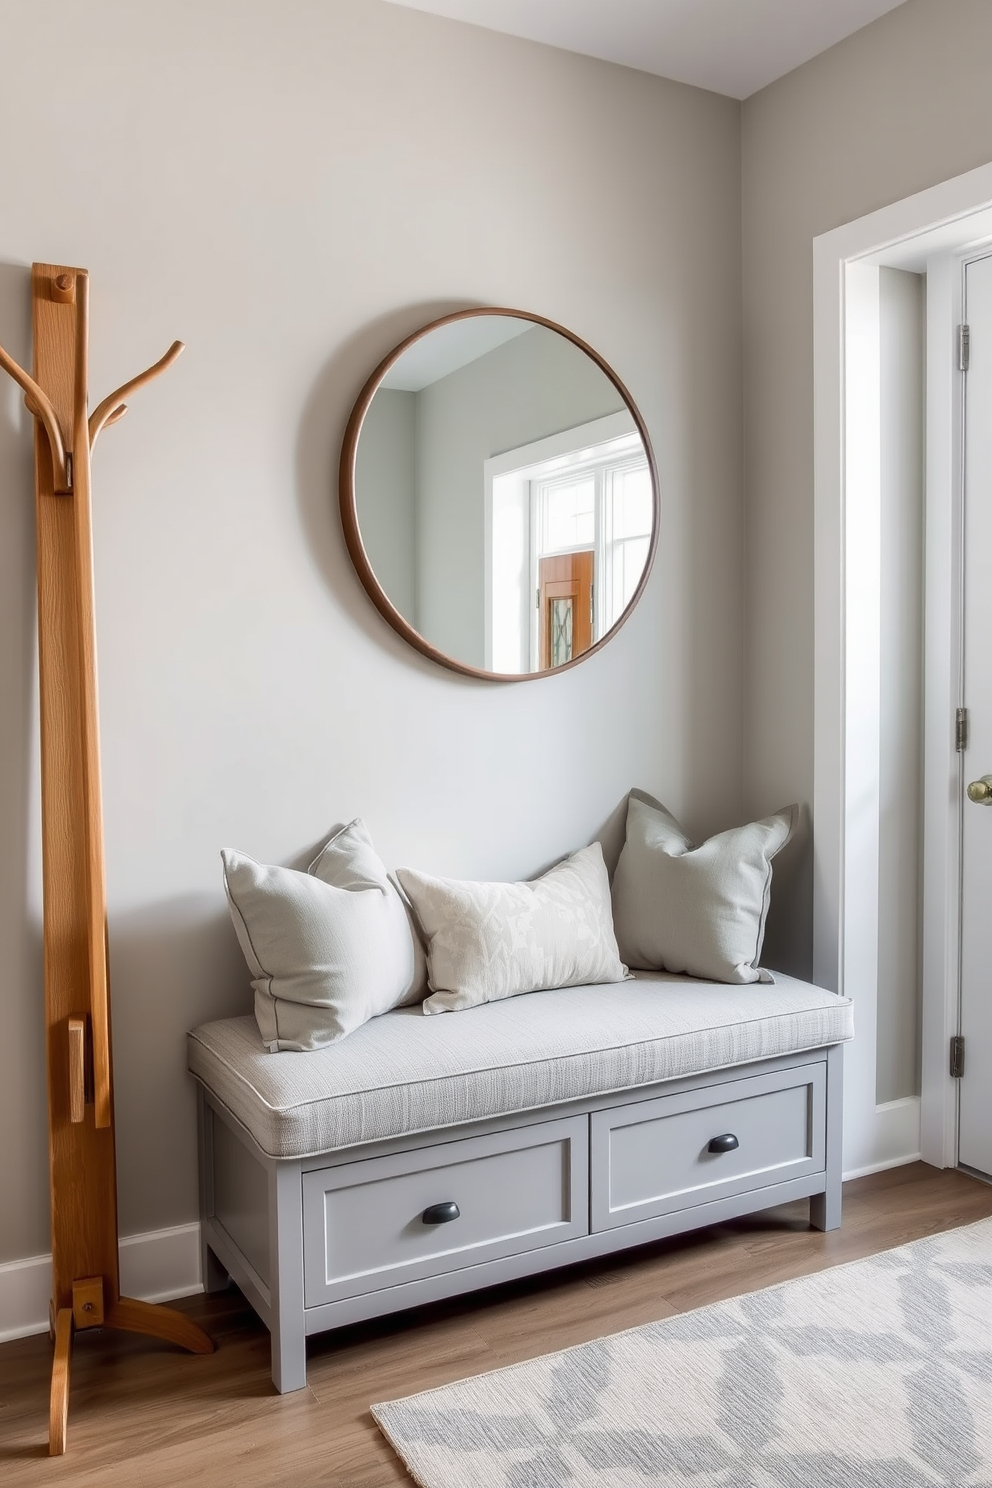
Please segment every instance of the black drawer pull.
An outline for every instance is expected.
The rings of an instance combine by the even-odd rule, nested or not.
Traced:
[[[460,1216],[460,1210],[458,1204],[453,1201],[445,1201],[430,1206],[422,1213],[422,1222],[426,1225],[437,1225],[457,1220]]]
[[[726,1153],[737,1149],[740,1145],[737,1137],[732,1132],[713,1137],[708,1144],[708,1152],[716,1154]]]

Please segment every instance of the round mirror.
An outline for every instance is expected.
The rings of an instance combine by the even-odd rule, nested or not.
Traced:
[[[342,451],[340,493],[345,537],[358,574],[379,611],[414,647],[446,666],[471,675],[513,680],[567,668],[605,644],[627,617],[645,585],[658,538],[658,492],[655,465],[644,423],[623,385],[601,357],[571,333],[539,317],[507,309],[461,311],[429,325],[402,343],[375,369],[352,412]]]

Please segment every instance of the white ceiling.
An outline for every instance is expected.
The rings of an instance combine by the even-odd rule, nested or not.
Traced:
[[[903,0],[389,0],[414,8],[647,71],[743,99],[901,4]]]

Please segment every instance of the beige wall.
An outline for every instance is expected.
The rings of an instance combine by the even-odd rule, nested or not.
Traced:
[[[361,812],[386,860],[455,875],[522,876],[589,838],[633,782],[659,795],[702,834],[739,820],[742,578],[739,105],[711,94],[369,0],[283,0],[279,5],[218,0],[53,0],[44,7],[0,0],[5,72],[0,98],[0,341],[29,360],[28,266],[33,258],[84,265],[92,271],[92,383],[98,398],[183,336],[190,350],[165,379],[135,397],[127,420],[104,435],[95,458],[95,532],[122,1229],[131,1234],[195,1217],[194,1115],[182,1035],[195,1021],[250,1008],[247,978],[221,896],[218,848],[235,845],[265,860],[298,863],[331,826]],[[656,443],[664,512],[659,559],[640,609],[606,651],[563,677],[506,687],[480,685],[434,669],[385,628],[350,570],[335,512],[335,468],[345,420],[369,370],[402,335],[435,316],[476,301],[531,308],[573,329],[605,355],[634,393]],[[30,430],[18,396],[0,387],[0,911],[0,1261],[47,1250],[47,1184],[41,1004]],[[574,208],[594,183],[603,183],[620,225],[579,231]],[[788,776],[805,783],[802,749]]]
[[[812,237],[992,159],[992,111],[989,107],[989,59],[992,54],[992,7],[987,0],[907,0],[906,4],[744,103],[742,161],[747,547],[746,615],[745,802],[754,813],[772,808],[785,799],[811,800],[813,776]],[[769,962],[808,976],[811,964],[811,877],[798,854],[778,878],[768,941]]]

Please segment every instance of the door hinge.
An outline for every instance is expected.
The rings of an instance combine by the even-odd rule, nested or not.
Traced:
[[[963,1035],[955,1035],[950,1038],[950,1049],[949,1070],[951,1078],[958,1079],[962,1078],[964,1073],[965,1053],[965,1041]]]
[[[958,327],[958,370],[967,371],[970,365],[970,325],[961,323]]]
[[[535,594],[535,606],[539,611],[541,606],[540,587],[537,587]]]
[[[956,710],[955,723],[956,752],[964,752],[968,747],[969,720],[967,708],[961,707]]]

